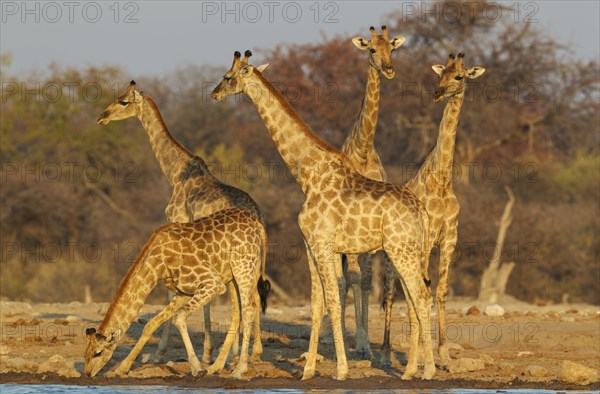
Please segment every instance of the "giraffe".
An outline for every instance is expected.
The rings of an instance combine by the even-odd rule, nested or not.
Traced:
[[[450,54],[446,65],[433,65],[433,70],[441,78],[432,100],[436,103],[448,98],[441,122],[436,144],[428,155],[416,175],[405,184],[425,206],[430,220],[429,235],[430,246],[428,250],[437,245],[440,249],[439,280],[436,290],[436,300],[439,324],[439,342],[438,349],[441,365],[447,365],[450,360],[446,339],[445,305],[448,291],[448,270],[456,245],[459,208],[459,203],[453,190],[452,179],[452,167],[457,126],[466,87],[466,80],[477,78],[485,72],[485,68],[477,67],[466,69],[463,65],[464,53],[459,53],[457,58],[454,54]],[[393,300],[395,273],[386,269],[385,328],[381,362],[382,366],[391,367],[390,357],[391,353],[390,337],[391,312]],[[428,268],[425,264],[423,268],[424,275],[427,276]]]
[[[148,136],[155,155],[163,172],[167,178],[173,190],[170,200],[165,210],[167,222],[184,222],[193,221],[223,209],[236,207],[244,210],[257,217],[264,227],[264,217],[258,205],[246,192],[221,182],[211,174],[207,165],[203,159],[194,155],[176,141],[167,129],[157,105],[152,98],[137,91],[135,81],[131,81],[125,93],[107,107],[97,120],[98,124],[106,125],[111,122],[135,117],[140,121]],[[202,361],[209,364],[211,360],[212,346],[210,307],[208,303],[204,308],[204,321],[205,335]],[[169,320],[165,326],[154,357],[154,361],[160,361],[166,352],[171,324]],[[255,324],[255,333],[252,356],[253,360],[259,359],[263,351],[260,336],[260,316],[257,312]],[[233,302],[232,316],[239,313],[237,303]],[[230,293],[233,297],[233,283],[230,283]],[[238,350],[237,341],[233,349],[236,355]],[[169,303],[171,299],[171,293],[169,293]]]
[[[402,379],[411,379],[417,372],[417,348],[422,337],[426,362],[422,378],[431,379],[435,372],[429,329],[429,310],[433,299],[421,276],[422,259],[426,256],[428,218],[423,207],[416,197],[405,187],[377,181],[362,176],[347,157],[313,133],[270,82],[263,77],[262,72],[268,65],[254,67],[248,63],[251,52],[246,50],[244,60],[236,50],[232,66],[212,93],[213,98],[220,101],[229,95],[245,93],[255,105],[284,161],[305,195],[305,200],[298,218],[298,223],[304,238],[311,277],[311,336],[302,379],[314,377],[319,334],[325,305],[332,324],[337,363],[337,380],[344,380],[349,376],[341,323],[341,311],[338,281],[341,275],[340,254],[361,254],[385,250],[398,272],[403,283],[409,308],[415,310],[415,330],[411,330],[411,353]]]
[[[253,325],[254,310],[258,307],[252,294],[258,288],[264,312],[268,287],[263,279],[266,253],[266,234],[259,220],[248,212],[235,208],[220,211],[190,223],[170,223],[155,231],[136,260],[131,266],[98,329],[91,327],[86,330],[87,347],[85,352],[84,375],[94,377],[111,358],[116,347],[139,312],[151,290],[162,280],[175,295],[170,303],[146,324],[140,338],[126,358],[117,367],[113,374],[122,375],[128,371],[152,333],[165,321],[174,315],[174,324],[180,331],[187,353],[192,375],[197,376],[201,369],[187,330],[186,320],[190,313],[206,304],[226,291],[226,284],[234,282],[236,290],[236,298],[231,301],[241,303],[243,329],[242,350],[239,362],[231,376],[240,379],[247,369],[249,341]],[[239,318],[236,318],[228,332],[223,346],[226,350],[222,354],[229,353],[234,334],[239,328]],[[225,357],[216,361],[206,372],[211,373],[222,370]]]
[[[401,35],[390,40],[387,28],[384,24],[381,35],[377,34],[374,27],[370,27],[371,39],[367,40],[361,37],[356,37],[352,39],[353,44],[360,50],[369,50],[369,68],[365,94],[362,101],[362,105],[350,134],[346,139],[341,150],[353,163],[358,172],[366,177],[383,182],[387,181],[387,176],[380,159],[375,149],[374,140],[379,109],[380,89],[380,72],[388,79],[393,79],[395,72],[391,60],[391,55],[393,51],[400,47],[405,40]],[[356,344],[355,349],[359,358],[366,359],[371,359],[372,355],[368,333],[368,302],[371,285],[371,255],[367,254],[364,258],[363,263],[359,265],[359,256],[355,255],[346,256],[347,265],[341,285],[342,317],[343,329],[345,333],[345,301],[347,290],[346,282],[350,284],[353,290],[356,321]],[[390,271],[394,270],[393,264],[384,255],[384,263]]]

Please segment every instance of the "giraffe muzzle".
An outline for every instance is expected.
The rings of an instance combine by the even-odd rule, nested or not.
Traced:
[[[105,125],[109,123],[108,115],[110,115],[107,112],[103,112],[99,117],[97,120],[97,124]]]

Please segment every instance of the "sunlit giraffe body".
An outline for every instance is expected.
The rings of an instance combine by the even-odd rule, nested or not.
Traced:
[[[403,379],[411,379],[417,372],[417,348],[422,337],[426,364],[422,377],[429,380],[435,373],[429,328],[429,310],[431,306],[431,295],[421,276],[422,260],[426,256],[428,219],[424,208],[415,196],[405,187],[372,180],[360,175],[346,156],[330,146],[312,132],[280,94],[261,74],[267,65],[255,68],[247,63],[252,52],[247,51],[243,61],[239,52],[235,52],[233,65],[212,93],[213,99],[222,100],[227,96],[244,92],[252,100],[272,137],[281,156],[306,196],[298,221],[306,245],[311,279],[311,337],[303,379],[314,377],[319,334],[325,305],[332,324],[337,361],[337,380],[347,379],[348,371],[341,321],[341,311],[338,281],[341,276],[340,254],[354,254],[371,253],[384,249],[400,275],[410,308],[415,310],[415,330],[411,330],[411,351]]]

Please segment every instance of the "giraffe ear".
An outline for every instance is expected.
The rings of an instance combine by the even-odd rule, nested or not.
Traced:
[[[361,50],[365,50],[369,48],[369,42],[363,38],[361,37],[354,37],[352,40],[353,44],[359,49]]]
[[[248,77],[253,73],[254,69],[255,68],[251,65],[246,65],[239,70],[239,75],[242,77]]]
[[[432,66],[433,71],[441,78],[443,73],[445,69],[445,66],[438,64]]]
[[[257,70],[262,73],[262,72],[270,66],[270,63],[266,63],[256,67],[256,71]]]
[[[466,76],[469,78],[474,79],[480,76],[485,72],[485,68],[481,67],[473,67],[468,70],[467,69]]]
[[[110,344],[114,344],[120,339],[121,335],[121,331],[122,330],[118,329],[114,331],[106,338],[108,343]]]
[[[394,38],[389,42],[394,50],[400,47],[405,41],[405,37],[401,36],[398,36]]]

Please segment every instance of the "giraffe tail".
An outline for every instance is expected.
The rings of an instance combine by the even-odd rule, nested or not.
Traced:
[[[265,267],[266,263],[267,245],[266,231],[265,230],[264,225],[261,225],[261,235],[262,239],[261,246],[261,275],[258,280],[257,287],[260,299],[262,312],[263,314],[266,312],[267,304],[267,298],[271,288],[270,280],[266,279]]]

